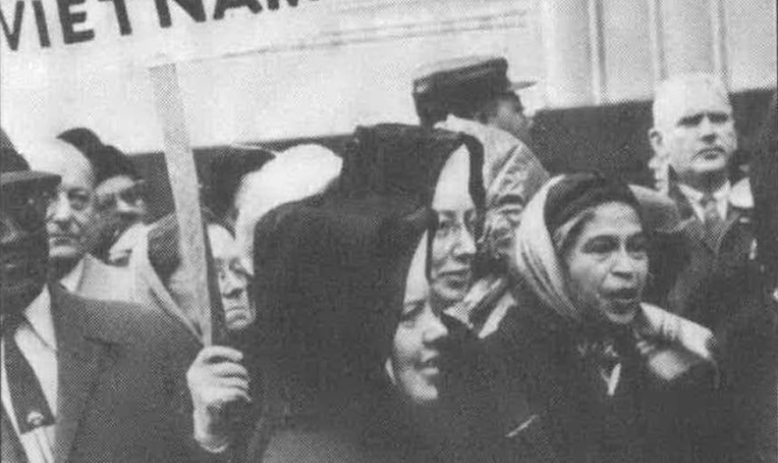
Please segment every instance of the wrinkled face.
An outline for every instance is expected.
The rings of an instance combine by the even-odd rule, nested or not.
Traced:
[[[249,300],[247,288],[248,284],[248,275],[241,264],[235,240],[229,232],[220,225],[208,225],[208,235],[214,260],[215,267],[218,275],[219,287],[222,300],[227,328],[232,331],[240,331],[253,323],[256,317],[255,311]]]
[[[90,165],[79,152],[63,143],[61,151],[48,157],[42,170],[62,176],[55,199],[50,205],[46,217],[46,225],[49,237],[50,259],[59,263],[77,263],[90,249],[100,228],[94,206],[94,175]]]
[[[525,115],[523,106],[520,99],[517,95],[514,94],[509,96],[503,97],[498,100],[493,114],[487,119],[487,124],[491,125],[506,131],[525,143],[530,142],[530,132],[533,122],[532,118]]]
[[[711,174],[726,175],[727,164],[737,147],[737,140],[731,106],[727,100],[707,85],[686,87],[673,96],[663,107],[660,117],[651,133],[652,144],[656,153],[666,158],[681,182],[693,185],[700,183],[703,178]]]
[[[0,310],[4,313],[23,310],[39,293],[47,278],[48,250],[45,222],[45,215],[48,203],[54,196],[54,190],[35,190],[29,187],[20,187],[3,187],[1,198],[3,207],[0,211],[2,231],[0,284],[2,291],[0,295]]]
[[[646,238],[637,214],[631,207],[625,204],[612,202],[601,205],[595,209],[593,217],[584,225],[580,235],[564,257],[567,268],[568,290],[574,303],[583,308],[585,313],[589,319],[614,324],[625,324],[631,322],[638,311],[648,272],[648,260],[646,248]]]
[[[424,258],[427,250],[421,245],[413,262],[407,278],[405,295],[400,320],[393,341],[391,364],[391,374],[396,385],[406,398],[418,405],[428,405],[439,399],[438,387],[440,376],[440,354],[439,345],[448,333],[437,313],[433,310],[429,300],[429,288],[425,275]]]
[[[433,297],[441,310],[461,300],[469,288],[472,276],[472,263],[475,253],[474,231],[477,218],[475,207],[469,193],[469,152],[464,148],[460,148],[448,160],[442,170],[436,188],[432,204],[433,209],[437,215],[438,227],[432,243],[431,264],[431,282]]]
[[[143,183],[132,179],[128,176],[115,176],[102,181],[94,190],[96,207],[100,214],[105,216],[105,221],[113,224],[117,232],[122,232],[131,226],[144,220],[147,212],[147,207],[143,195]]]

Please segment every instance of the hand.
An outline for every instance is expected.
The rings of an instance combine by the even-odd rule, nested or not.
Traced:
[[[247,370],[241,363],[243,355],[240,351],[224,346],[211,346],[203,348],[187,372],[187,380],[194,407],[193,414],[195,439],[205,448],[212,451],[221,451],[229,445],[230,413],[237,409],[236,405],[247,404],[251,402],[249,391],[250,380]]]

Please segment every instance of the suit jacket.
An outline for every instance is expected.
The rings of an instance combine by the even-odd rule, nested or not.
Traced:
[[[84,265],[82,274],[73,293],[85,298],[109,301],[132,301],[134,284],[132,274],[125,268],[116,267],[107,265],[91,255],[87,254],[83,259]]]
[[[53,448],[56,463],[107,462],[121,463],[174,462],[200,461],[211,457],[199,448],[192,437],[191,409],[186,382],[186,371],[200,347],[183,331],[156,312],[129,304],[100,302],[76,296],[54,286],[51,290],[51,311],[57,339],[58,380],[58,408],[55,428],[56,440]],[[3,442],[3,462],[14,444]],[[3,429],[3,436],[16,440],[12,430]]]
[[[719,335],[745,297],[752,293],[757,282],[753,257],[754,233],[751,214],[752,202],[747,184],[740,183],[733,186],[730,196],[727,217],[713,233],[706,235],[703,223],[696,216],[692,206],[676,184],[672,184],[669,193],[678,206],[681,217],[681,224],[675,233],[664,235],[661,243],[652,253],[652,273],[655,277],[654,286],[651,291],[657,304],[711,329]]]

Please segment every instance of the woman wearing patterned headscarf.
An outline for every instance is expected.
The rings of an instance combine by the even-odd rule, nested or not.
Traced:
[[[556,177],[546,184],[527,206],[515,239],[515,261],[512,270],[512,292],[517,301],[517,309],[508,312],[496,332],[483,342],[489,357],[495,361],[502,393],[505,433],[516,444],[537,448],[546,461],[597,462],[696,462],[705,452],[695,445],[715,435],[695,426],[693,412],[706,412],[718,376],[711,350],[713,335],[705,328],[642,302],[643,291],[648,274],[647,233],[641,218],[639,203],[626,185],[597,174],[583,173]],[[513,405],[518,397],[523,406],[520,410]]]

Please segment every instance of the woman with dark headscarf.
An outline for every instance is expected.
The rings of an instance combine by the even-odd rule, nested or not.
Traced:
[[[706,450],[694,446],[714,437],[693,421],[693,412],[705,414],[718,375],[710,349],[714,340],[709,330],[641,301],[648,273],[647,238],[637,200],[627,186],[597,174],[583,173],[556,177],[546,184],[528,204],[516,236],[512,291],[517,300],[517,309],[508,312],[496,333],[484,340],[484,347],[496,364],[501,379],[505,435],[520,444],[536,448],[546,461],[579,462],[701,462]],[[528,400],[528,406],[515,413],[515,396]]]
[[[346,462],[401,461],[405,442],[395,441],[387,448],[372,438],[369,429],[396,422],[391,416],[382,421],[381,405],[401,395],[386,391],[411,390],[400,386],[406,378],[427,379],[432,371],[392,369],[399,388],[392,387],[384,365],[392,350],[392,343],[398,324],[409,260],[427,224],[443,222],[431,218],[430,208],[439,178],[447,176],[467,194],[480,188],[480,175],[470,176],[469,172],[481,172],[479,143],[463,135],[392,124],[359,129],[348,151],[339,184],[323,194],[280,206],[265,214],[256,228],[254,244],[255,282],[259,332],[255,349],[261,360],[262,382],[251,381],[250,389],[262,395],[262,413],[249,446],[249,460],[271,462]],[[470,236],[475,206],[483,202],[475,196],[468,210],[453,207],[447,217],[456,247],[460,237]],[[237,368],[240,362],[237,357],[225,357],[224,368]],[[448,159],[457,159],[454,175],[445,174]],[[227,442],[231,435],[222,433],[218,442]],[[463,162],[466,175],[459,175]],[[435,263],[430,264],[432,274],[436,272]],[[432,257],[443,255],[432,251]]]

